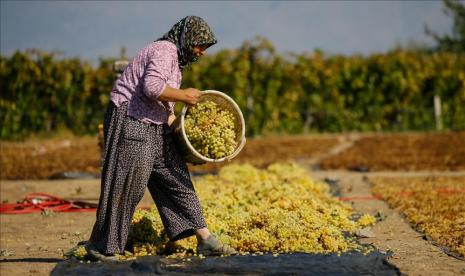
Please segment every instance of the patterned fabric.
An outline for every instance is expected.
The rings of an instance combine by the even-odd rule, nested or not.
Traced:
[[[122,74],[116,81],[110,95],[112,102],[119,107],[122,103],[129,102],[128,115],[147,123],[161,124],[167,123],[169,115],[173,112],[174,102],[167,102],[158,100],[158,98],[168,84],[171,87],[179,89],[181,84],[182,74],[178,64],[178,58],[176,45],[168,41],[158,41],[152,43],[141,49],[133,60],[128,65]]]
[[[170,41],[176,45],[179,59],[179,65],[181,69],[185,66],[193,62],[197,61],[198,57],[193,52],[194,46],[205,45],[209,47],[217,43],[217,39],[209,26],[202,18],[195,16],[187,16],[175,24],[170,31],[157,40],[166,40]]]
[[[112,102],[105,116],[104,129],[104,155],[100,196],[96,219],[89,242],[103,253],[108,254],[123,253],[126,245],[130,224],[136,207],[142,198],[147,186],[155,202],[164,225],[165,231],[172,241],[193,235],[197,229],[206,227],[200,204],[191,181],[187,167],[175,147],[173,134],[167,125],[146,124],[127,115],[127,104],[123,104],[118,108]]]
[[[174,25],[169,32],[156,41],[149,44],[140,50],[127,67],[122,74],[116,81],[110,94],[112,102],[119,107],[122,103],[129,102],[128,115],[147,123],[161,124],[167,123],[169,115],[173,113],[174,102],[167,102],[158,100],[158,98],[167,86],[179,89],[181,85],[182,75],[182,68],[186,65],[197,60],[198,57],[193,54],[193,47],[199,45],[205,45],[210,46],[217,43],[215,36],[208,25],[202,18],[194,16],[189,16],[184,18]]]

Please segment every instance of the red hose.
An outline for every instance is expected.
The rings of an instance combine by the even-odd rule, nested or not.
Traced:
[[[0,214],[19,214],[41,212],[45,211],[62,212],[91,212],[96,211],[97,204],[84,202],[80,201],[68,201],[55,196],[43,193],[31,193],[26,196],[23,202],[11,204],[12,203],[4,203],[0,204]]]
[[[44,193],[29,193],[21,203],[4,203],[0,204],[0,214],[21,214],[41,212],[45,211],[62,212],[92,212],[96,211],[98,204],[81,201],[71,201],[65,200],[55,196]],[[138,209],[146,210],[150,210],[153,208],[150,206],[142,206]]]
[[[97,210],[97,204],[80,201],[69,201],[44,193],[29,193],[21,203],[4,203],[0,204],[0,214],[20,214],[41,212],[45,211],[62,212],[92,212]],[[338,197],[339,200],[343,201],[366,200],[382,200],[382,195],[370,195],[368,196]],[[449,189],[448,188],[435,190],[439,193],[449,194],[458,193],[465,193],[465,189]],[[415,192],[412,191],[405,191],[397,193],[397,195],[403,197],[409,196]],[[152,208],[148,206],[142,206],[140,209],[150,210]]]

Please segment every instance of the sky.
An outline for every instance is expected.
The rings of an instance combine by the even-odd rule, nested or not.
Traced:
[[[139,49],[164,34],[180,19],[188,15],[198,15],[208,22],[220,42],[208,50],[213,53],[221,49],[238,47],[246,40],[250,40],[259,35],[269,39],[280,53],[292,52],[297,53],[310,52],[318,48],[330,54],[368,54],[387,51],[398,45],[406,45],[412,41],[433,45],[433,40],[423,32],[425,24],[438,33],[450,33],[452,26],[452,18],[444,14],[442,1],[217,1],[172,1],[168,2],[158,1],[0,1],[0,54],[9,56],[17,50],[34,49],[62,52],[64,57],[78,57],[95,63],[100,57],[118,57],[122,47],[126,47],[127,57],[133,57]]]

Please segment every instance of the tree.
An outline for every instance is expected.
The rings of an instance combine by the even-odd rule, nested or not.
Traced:
[[[437,46],[437,50],[442,51],[465,52],[465,5],[458,0],[442,0],[446,8],[444,11],[447,16],[453,16],[453,27],[451,35],[446,34],[442,36],[434,32],[427,26],[425,26],[425,32],[434,38],[438,44]]]

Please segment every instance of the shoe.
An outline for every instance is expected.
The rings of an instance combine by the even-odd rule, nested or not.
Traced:
[[[91,244],[90,243],[86,245],[87,256],[86,257],[91,261],[113,262],[115,262],[119,261],[119,257],[116,255],[109,255],[101,253],[96,247]]]
[[[224,244],[219,241],[212,235],[210,235],[207,239],[199,241],[197,247],[197,254],[205,256],[213,256],[230,255],[234,255],[238,254],[238,252],[227,244]]]

